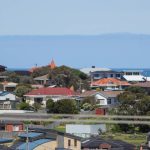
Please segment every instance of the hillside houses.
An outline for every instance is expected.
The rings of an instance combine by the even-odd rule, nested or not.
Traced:
[[[28,104],[32,105],[36,102],[42,104],[44,108],[46,106],[46,102],[48,99],[52,99],[52,100],[56,101],[64,99],[75,99],[76,96],[77,98],[77,93],[67,88],[61,87],[56,87],[52,88],[48,87],[46,88],[42,88],[34,90],[33,90],[30,92],[24,95],[27,103],[30,103]]]

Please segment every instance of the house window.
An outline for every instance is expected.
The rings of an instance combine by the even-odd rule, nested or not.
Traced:
[[[69,138],[68,143],[68,147],[72,146],[71,145],[71,140]]]
[[[133,75],[139,75],[141,73],[137,72],[133,72]]]
[[[116,77],[119,78],[122,76],[120,74],[116,74]]]
[[[132,75],[132,72],[126,72],[126,75]]]
[[[108,99],[107,102],[109,104],[111,104],[111,99]]]
[[[109,76],[113,78],[113,74],[109,74],[111,75]]]
[[[75,138],[74,142],[74,146],[77,147],[77,140]]]

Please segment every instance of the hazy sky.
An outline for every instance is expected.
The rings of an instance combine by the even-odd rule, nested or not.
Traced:
[[[86,35],[106,33],[122,32],[150,34],[150,0],[0,0],[0,35],[44,35],[77,34]]]
[[[95,65],[99,67],[145,67],[150,68],[149,64],[150,48],[150,36],[140,36],[139,34],[150,34],[150,0],[0,0],[0,64],[10,67],[17,67],[22,68],[27,67],[31,67],[37,63],[39,65],[45,65],[49,63],[52,58],[54,58],[59,66],[63,64],[78,68],[83,67],[88,67],[92,65]],[[7,35],[44,35],[39,37],[4,37]],[[138,36],[122,34],[116,37],[115,35],[109,36],[111,33],[129,33],[138,34]],[[102,36],[98,37],[90,35],[100,35],[103,34],[108,34],[108,36]],[[83,35],[79,36],[58,36],[61,35]],[[46,35],[48,37],[42,37]]]

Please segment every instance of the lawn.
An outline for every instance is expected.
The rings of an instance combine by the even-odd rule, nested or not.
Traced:
[[[66,131],[65,126],[59,126],[53,129],[58,131],[62,132],[65,132]]]
[[[104,135],[101,136],[106,139],[109,138],[111,138],[116,140],[120,140],[133,144],[137,146],[141,145],[142,143],[146,143],[146,134],[126,134],[118,133],[112,134],[108,133]]]

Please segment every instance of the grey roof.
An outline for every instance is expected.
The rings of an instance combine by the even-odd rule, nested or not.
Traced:
[[[34,80],[50,80],[48,78],[48,74],[34,78]]]
[[[114,140],[108,139],[110,140],[105,140],[101,138],[97,137],[92,137],[94,138],[87,139],[84,141],[82,141],[82,148],[86,148],[93,149],[100,148],[98,147],[102,144],[107,144],[111,145],[111,149],[115,149],[114,148],[117,150],[134,150],[135,146],[133,145],[120,140]]]
[[[84,73],[89,75],[91,73],[89,72],[102,71],[110,71],[112,69],[106,68],[83,68],[79,70]]]
[[[82,138],[71,134],[58,131],[52,129],[48,129],[34,128],[28,128],[35,131],[34,132],[46,133],[48,135],[53,134],[55,137],[56,139],[57,135],[59,135],[67,137],[81,141],[82,139]]]

